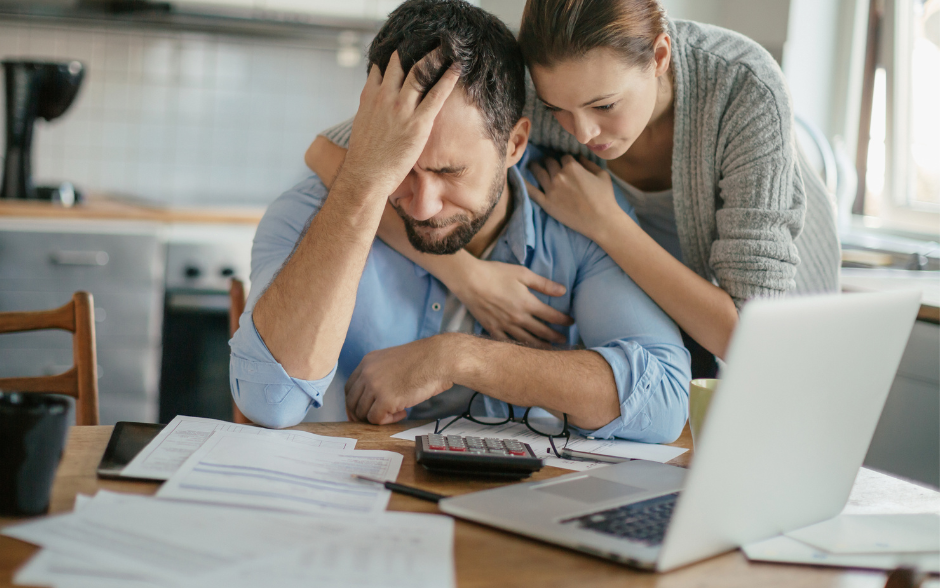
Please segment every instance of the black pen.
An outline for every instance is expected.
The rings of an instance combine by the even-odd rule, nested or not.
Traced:
[[[620,463],[633,460],[633,458],[629,458],[584,452],[563,448],[560,453],[562,458],[580,461],[591,461],[607,463]]]
[[[436,503],[447,496],[392,482],[380,480],[352,473],[352,477],[363,480],[382,485],[388,490],[420,499]]]

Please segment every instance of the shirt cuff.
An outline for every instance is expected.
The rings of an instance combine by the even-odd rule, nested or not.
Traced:
[[[232,379],[253,385],[249,387],[258,391],[263,385],[264,400],[269,404],[278,404],[294,389],[298,389],[308,396],[314,409],[322,406],[325,392],[336,374],[337,364],[325,377],[314,380],[307,380],[291,377],[270,352],[257,330],[249,311],[240,323],[244,326],[238,330],[230,343],[232,350],[230,368]]]
[[[578,430],[582,435],[605,439],[617,437],[632,439],[640,439],[653,422],[646,407],[651,397],[652,383],[661,380],[663,374],[657,374],[658,369],[652,369],[659,363],[644,361],[642,346],[631,342],[618,342],[616,347],[598,347],[589,349],[598,353],[607,361],[613,372],[618,393],[621,414],[606,425],[594,431]],[[625,355],[631,356],[632,361],[626,361]]]

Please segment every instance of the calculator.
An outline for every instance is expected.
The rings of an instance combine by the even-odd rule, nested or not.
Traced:
[[[510,478],[523,478],[540,469],[543,465],[542,460],[538,458],[528,444],[512,439],[487,438],[453,435],[430,434],[416,436],[415,441],[416,461],[430,471],[443,473],[488,476]]]

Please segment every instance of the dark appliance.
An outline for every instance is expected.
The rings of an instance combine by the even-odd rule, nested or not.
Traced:
[[[232,419],[232,398],[229,381],[229,279],[236,276],[243,278],[249,275],[250,263],[251,231],[244,235],[233,235],[223,242],[171,242],[167,248],[167,264],[163,332],[163,347],[159,388],[159,422],[167,423],[177,415],[183,415],[228,420]]]
[[[57,200],[69,205],[75,201],[75,193],[70,183],[55,187],[35,187],[32,180],[31,155],[33,128],[37,117],[50,121],[62,115],[69,108],[77,94],[84,76],[85,68],[78,60],[65,63],[24,61],[3,61],[6,93],[6,148],[0,198],[13,199],[38,199]]]

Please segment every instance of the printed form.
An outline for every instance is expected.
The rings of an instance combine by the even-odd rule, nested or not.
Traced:
[[[352,473],[388,481],[396,480],[402,461],[401,453],[377,450],[333,451],[277,437],[259,437],[216,431],[178,470],[160,489],[156,496],[162,498],[305,512],[357,515],[375,515],[385,510],[391,493],[382,487],[352,479]]]
[[[40,585],[143,588],[174,586],[214,587],[267,586],[316,588],[321,586],[451,588],[455,585],[453,552],[454,520],[440,515],[384,512],[373,517],[317,516],[161,500],[145,497],[129,500],[99,495],[75,512],[41,518],[3,528],[2,534],[42,546],[43,550],[16,574],[16,583],[32,582]]]
[[[255,426],[241,425],[212,419],[184,416],[176,416],[122,471],[120,476],[127,477],[160,480],[168,480],[193,453],[200,448],[214,431],[247,436],[254,438],[276,437],[299,444],[336,451],[345,451],[355,449],[356,439],[323,436],[301,431],[283,430],[271,430]]]

